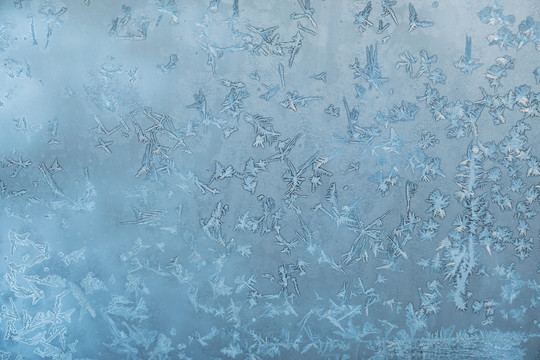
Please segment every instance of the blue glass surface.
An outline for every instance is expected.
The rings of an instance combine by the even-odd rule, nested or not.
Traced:
[[[0,360],[179,359],[537,359],[540,355],[540,229],[538,213],[540,197],[540,5],[538,1],[249,0],[0,0],[0,289]]]

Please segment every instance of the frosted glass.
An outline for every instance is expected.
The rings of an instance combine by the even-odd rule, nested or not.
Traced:
[[[124,0],[0,0],[0,274],[0,360],[47,359],[67,360],[110,359],[532,359],[540,357],[540,224],[538,214],[540,195],[540,5],[539,1],[393,0]]]

